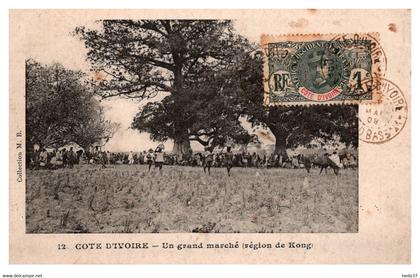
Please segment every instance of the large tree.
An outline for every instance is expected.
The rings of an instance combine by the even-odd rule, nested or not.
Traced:
[[[263,97],[264,93],[263,84],[263,56],[260,51],[256,51],[252,59],[247,59],[241,75],[247,76],[246,82],[242,82],[242,86],[248,86],[253,85],[251,89],[245,89],[240,91],[239,100],[244,109],[244,114],[251,123],[255,126],[259,125],[269,129],[275,137],[275,152],[282,155],[283,157],[287,157],[286,149],[308,144],[315,139],[322,139],[327,142],[333,140],[339,140],[347,146],[358,147],[358,105],[330,105],[324,104],[308,106],[263,106]]]
[[[84,80],[84,74],[79,71],[68,70],[59,64],[48,65],[44,65],[28,58],[26,62],[26,137],[27,149],[30,151],[36,143],[41,147],[60,147],[69,143],[76,143],[85,148],[87,148],[93,144],[111,138],[116,130],[117,125],[109,121],[104,119],[103,110],[98,101],[95,99],[93,91]]]
[[[220,111],[221,107],[217,102],[225,102],[226,98],[217,98],[223,92],[223,88],[233,87],[221,78],[226,72],[231,75],[230,69],[248,46],[246,39],[234,33],[232,22],[227,20],[103,20],[101,29],[97,30],[78,27],[75,32],[85,43],[88,50],[87,57],[98,77],[99,93],[103,98],[119,96],[141,100],[152,98],[159,94],[165,95],[163,101],[148,103],[135,118],[132,126],[141,131],[148,131],[154,140],[174,139],[174,154],[186,153],[190,151],[190,140],[195,140],[203,144],[212,146],[222,143],[229,128],[239,135],[244,133],[239,124],[236,111]],[[219,117],[208,120],[212,114],[206,113],[211,108],[220,108]]]
[[[232,63],[227,67],[216,72],[209,70],[203,76],[201,82],[197,82],[190,87],[194,94],[187,95],[182,110],[189,127],[188,131],[189,139],[210,147],[223,146],[229,138],[240,144],[246,144],[257,139],[241,126],[240,119],[244,118],[256,126],[261,126],[270,130],[275,138],[275,152],[287,157],[286,149],[310,143],[312,140],[320,138],[327,142],[338,138],[343,143],[357,147],[357,123],[357,106],[340,105],[333,106],[321,105],[317,106],[273,107],[263,107],[263,54],[254,45],[244,42],[232,56]],[[132,126],[141,131],[149,132],[154,140],[166,140],[168,135],[174,132],[172,120],[180,115],[178,107],[170,96],[166,96],[161,102],[152,102],[143,107],[135,117]]]
[[[264,123],[271,131],[276,139],[275,148],[275,152],[287,157],[286,149],[308,144],[315,139],[322,139],[326,142],[338,139],[348,146],[358,147],[358,129],[357,106],[347,105],[335,105],[331,106],[325,105],[313,105],[315,106],[277,107],[270,107],[265,109],[264,117],[261,119]]]
[[[253,82],[256,74],[258,79],[261,74],[255,72],[260,68],[253,68],[256,54],[249,43],[245,42],[232,53],[231,62],[222,69],[207,69],[198,81],[189,85],[190,94],[186,94],[181,106],[173,100],[171,94],[159,102],[150,102],[142,108],[133,120],[132,127],[151,134],[152,139],[161,141],[171,138],[167,134],[175,134],[173,120],[183,114],[184,119],[188,124],[188,140],[198,142],[203,146],[211,148],[224,146],[227,141],[241,144],[245,144],[257,140],[256,136],[251,135],[241,124],[241,119],[250,113],[247,113],[249,102],[260,98],[260,80]]]
[[[152,98],[162,93],[162,101],[150,102],[143,106],[133,120],[132,127],[142,132],[149,132],[153,140],[163,141],[169,139],[174,139],[174,152],[178,154],[190,152],[190,140],[197,141],[203,145],[212,147],[221,146],[230,138],[239,143],[247,143],[254,139],[240,124],[240,118],[244,117],[254,125],[261,125],[271,130],[276,140],[276,152],[286,155],[286,148],[308,143],[313,139],[321,137],[327,140],[339,134],[340,140],[357,146],[357,107],[353,106],[270,107],[263,107],[263,55],[244,38],[235,33],[231,21],[201,20],[104,20],[100,30],[90,30],[80,26],[75,33],[83,39],[89,51],[87,56],[96,74],[96,80],[100,88],[99,94],[105,98],[119,96],[141,100]]]

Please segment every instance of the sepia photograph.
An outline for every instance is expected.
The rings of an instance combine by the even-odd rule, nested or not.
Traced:
[[[264,47],[236,29],[236,20],[104,20],[73,26],[71,32],[57,35],[68,37],[67,48],[78,47],[83,50],[80,60],[81,69],[65,66],[68,52],[46,59],[40,55],[27,56],[25,63],[25,97],[26,233],[358,233],[358,105],[264,106]],[[312,91],[321,88],[323,94],[335,86],[346,78],[346,69],[341,68],[341,57],[325,46],[326,42],[309,52],[298,66],[313,69],[309,74],[319,86],[311,85]],[[354,55],[353,45],[346,44],[345,55]],[[369,68],[371,61],[368,54],[365,63]],[[277,79],[276,87],[285,86]],[[295,48],[307,47],[302,43]]]

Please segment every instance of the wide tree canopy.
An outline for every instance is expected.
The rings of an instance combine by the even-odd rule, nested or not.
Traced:
[[[243,109],[241,113],[250,122],[255,126],[261,126],[269,129],[275,138],[275,152],[287,157],[286,149],[306,145],[314,140],[319,139],[327,143],[333,141],[339,141],[347,146],[358,147],[358,105],[330,105],[326,104],[307,106],[263,106],[263,99],[264,94],[263,83],[264,79],[263,72],[263,56],[261,51],[254,51],[252,56],[242,60],[242,66],[236,70],[238,76],[245,77],[238,80],[240,86],[243,90],[238,90],[235,96],[237,105]]]
[[[149,132],[154,140],[174,139],[174,153],[187,153],[190,149],[190,140],[195,140],[206,146],[215,146],[223,143],[228,133],[234,138],[251,139],[247,131],[242,128],[239,122],[239,110],[232,109],[235,105],[231,90],[238,85],[237,67],[252,49],[246,39],[234,32],[232,21],[225,20],[104,20],[100,30],[90,30],[83,27],[77,27],[75,33],[83,39],[88,50],[87,57],[96,73],[101,76],[97,82],[100,89],[99,93],[103,98],[119,96],[141,100],[151,98],[161,93],[166,93],[163,101],[149,103],[143,107],[135,118],[132,126],[140,131]],[[231,100],[226,97],[229,93]]]
[[[314,105],[308,107],[304,106],[290,107],[273,107],[267,108],[263,118],[261,119],[274,135],[276,139],[276,152],[286,156],[286,149],[308,144],[315,139],[321,139],[326,143],[330,141],[338,140],[347,146],[358,147],[358,121],[357,114],[358,110],[356,105],[335,105],[331,106],[325,105]]]
[[[90,146],[103,140],[106,141],[112,137],[118,126],[104,119],[103,110],[94,96],[93,90],[89,88],[88,83],[84,81],[84,74],[79,71],[65,69],[61,64],[45,65],[30,59],[26,61],[26,143],[29,150],[36,144],[42,147],[60,147],[69,143],[76,143],[85,148]]]
[[[171,138],[168,134],[175,134],[173,119],[181,115],[185,116],[184,120],[188,122],[188,140],[196,141],[206,147],[212,148],[224,146],[228,140],[241,144],[246,144],[257,140],[256,135],[250,135],[248,130],[243,127],[240,120],[251,115],[248,110],[249,104],[256,105],[260,99],[261,93],[259,85],[261,81],[254,78],[260,78],[260,73],[256,74],[259,58],[260,53],[248,48],[252,45],[243,45],[238,52],[232,58],[230,65],[221,70],[208,69],[199,82],[190,85],[191,93],[186,95],[182,106],[176,105],[171,96],[166,96],[163,101],[147,103],[133,119],[132,127],[151,134],[152,139],[161,141]],[[258,103],[259,111],[262,103]]]

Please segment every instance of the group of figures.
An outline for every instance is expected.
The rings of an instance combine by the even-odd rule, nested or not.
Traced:
[[[37,149],[30,153],[26,157],[26,164],[29,169],[46,169],[69,168],[73,168],[75,164],[78,164],[84,151],[80,150],[75,152],[71,146],[69,149],[64,148],[60,149],[54,149],[50,151],[44,148]]]
[[[275,152],[268,155],[263,154],[244,152],[233,152],[232,147],[227,147],[225,151],[216,152],[207,147],[204,152],[190,152],[180,156],[165,153],[163,144],[159,144],[155,150],[151,149],[137,153],[131,151],[127,153],[117,152],[102,151],[97,148],[91,151],[84,151],[82,150],[74,151],[73,147],[51,150],[49,151],[44,148],[36,150],[27,156],[27,164],[30,169],[46,169],[73,168],[75,164],[94,164],[101,165],[103,169],[110,165],[148,165],[149,172],[153,165],[161,170],[164,165],[173,165],[197,167],[202,167],[205,173],[210,174],[211,168],[217,168],[226,167],[229,176],[232,167],[255,168],[305,168],[309,173],[311,168],[318,167],[322,170],[331,167],[337,175],[339,168],[355,168],[357,165],[357,159],[355,155],[345,150],[340,152],[336,150],[329,152],[325,149],[316,150],[309,153],[298,152],[293,150],[289,156],[282,156]]]

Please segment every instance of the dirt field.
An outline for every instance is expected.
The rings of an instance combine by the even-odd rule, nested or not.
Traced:
[[[212,169],[211,176],[205,175],[201,168],[173,166],[165,166],[161,174],[156,170],[147,173],[147,165],[129,165],[111,166],[105,170],[95,165],[81,165],[71,169],[27,171],[26,216],[26,233],[128,233],[175,232],[216,232],[225,233],[288,232],[292,233],[301,232],[327,233],[332,232],[358,232],[358,170],[343,169],[337,178],[330,168],[328,174],[319,175],[316,169],[309,174],[303,169],[257,169],[233,168],[231,177],[227,176],[224,168]]]

